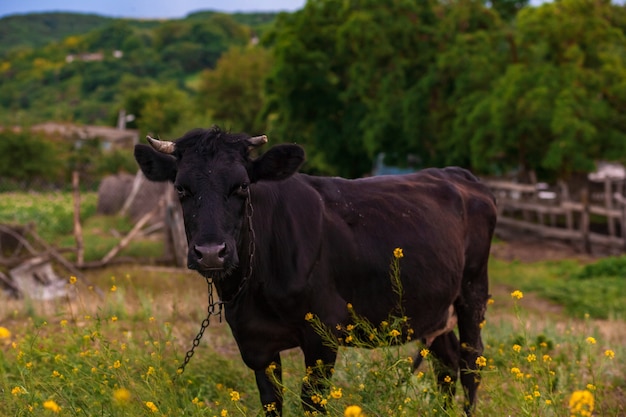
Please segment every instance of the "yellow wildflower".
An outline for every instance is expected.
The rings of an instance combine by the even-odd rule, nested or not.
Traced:
[[[11,337],[11,333],[7,328],[3,327],[0,326],[0,339],[7,339]]]
[[[596,340],[595,338],[590,336],[591,337],[587,337],[586,342],[589,344],[596,344]]]
[[[11,390],[11,394],[15,396],[17,396],[22,395],[26,393],[26,390],[22,387],[16,386]]]
[[[43,407],[46,409],[51,411],[55,413],[59,413],[61,411],[61,407],[53,400],[48,400],[43,403]]]
[[[388,334],[392,337],[396,337],[400,336],[401,333],[398,330],[394,329]]]
[[[113,368],[117,369],[121,367],[121,363],[120,360],[116,360],[113,364]]]
[[[569,407],[571,415],[575,417],[580,416],[591,416],[594,408],[594,398],[593,394],[589,391],[585,390],[579,390],[573,392],[570,398],[569,403]]]
[[[512,348],[515,352],[519,353],[521,350],[521,346],[517,344],[514,344]]]
[[[220,416],[223,417],[227,417],[228,415],[228,410],[224,409],[222,409],[220,413]]]
[[[330,396],[335,399],[340,399],[342,396],[342,388],[339,388],[333,387],[330,392]]]
[[[365,415],[360,407],[356,405],[351,405],[347,407],[346,408],[344,412],[344,417],[364,417]]]
[[[424,358],[429,354],[429,350],[425,348],[420,351],[420,355]]]
[[[152,412],[154,413],[158,412],[158,408],[157,407],[153,402],[149,401],[148,401],[144,403],[147,408]]]
[[[476,360],[476,364],[480,367],[484,367],[487,365],[487,361],[485,357],[483,356],[479,356]]]
[[[605,350],[604,354],[607,358],[612,359],[614,359],[615,355],[615,352],[613,350],[607,349],[609,350]]]
[[[523,293],[521,291],[517,290],[516,290],[511,293],[511,297],[516,299],[518,300],[523,298]]]
[[[403,257],[404,256],[403,251],[401,248],[395,248],[393,252],[394,257],[397,259],[399,259]]]
[[[310,321],[313,320],[314,317],[312,313],[311,312],[307,312],[309,313],[306,313],[305,318],[306,321]]]
[[[119,404],[125,404],[129,402],[131,398],[131,393],[128,389],[124,388],[120,388],[113,391],[113,398],[116,403]]]
[[[240,400],[240,395],[238,391],[233,390],[233,391],[230,392],[231,401],[236,402]]]
[[[537,359],[535,354],[529,354],[527,357],[527,361],[530,362],[535,362],[536,360]]]
[[[116,285],[112,285],[110,289],[111,292],[115,292],[117,289]]]
[[[74,284],[77,282],[77,277],[75,276],[70,276],[69,281],[69,283],[73,285]]]
[[[450,384],[452,382],[452,378],[448,375],[446,375],[444,379],[444,382]]]

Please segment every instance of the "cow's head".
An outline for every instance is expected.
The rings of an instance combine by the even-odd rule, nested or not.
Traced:
[[[238,241],[246,216],[246,202],[250,195],[249,185],[262,180],[283,180],[296,172],[304,160],[304,151],[300,146],[288,144],[274,146],[257,159],[250,159],[249,151],[268,142],[266,136],[251,137],[245,134],[231,134],[214,127],[210,129],[195,129],[173,142],[158,140],[148,137],[151,146],[139,144],[135,146],[135,158],[146,177],[152,181],[171,181],[177,191],[182,208],[188,244],[188,267],[197,270],[205,275],[216,273],[217,276],[228,274],[239,264]]]

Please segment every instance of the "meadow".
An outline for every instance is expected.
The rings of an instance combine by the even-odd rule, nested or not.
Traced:
[[[252,372],[243,365],[228,327],[215,316],[183,374],[178,370],[207,312],[207,283],[194,272],[152,265],[123,264],[85,272],[85,278],[66,276],[70,296],[52,301],[0,298],[0,416],[97,416],[261,416],[262,412]],[[626,400],[626,330],[624,310],[623,258],[604,258],[588,264],[575,259],[526,263],[495,258],[491,259],[492,296],[483,329],[485,350],[480,360],[482,379],[475,416],[624,416]],[[389,341],[403,317],[391,317],[386,322],[373,324],[382,344],[381,349],[341,348],[329,392],[314,394],[331,416],[355,415],[378,416],[462,416],[463,396],[459,385],[450,407],[444,407],[449,401],[439,393],[433,371],[434,362],[427,349],[415,342],[401,346],[390,346]],[[306,375],[300,351],[293,350],[283,353],[285,415],[300,416],[299,387]],[[411,359],[417,351],[426,359],[417,373],[410,375]],[[101,232],[102,222],[112,222],[89,215],[84,222]],[[52,231],[52,238],[62,240],[68,236]],[[588,295],[588,304],[580,302]]]

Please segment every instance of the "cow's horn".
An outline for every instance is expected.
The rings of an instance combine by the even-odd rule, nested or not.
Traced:
[[[162,153],[168,154],[172,154],[174,152],[175,148],[175,143],[170,141],[163,141],[147,136],[147,139],[151,146],[156,150]]]
[[[248,139],[249,147],[250,150],[261,146],[267,143],[268,139],[266,135],[262,135],[258,136],[252,137]]]

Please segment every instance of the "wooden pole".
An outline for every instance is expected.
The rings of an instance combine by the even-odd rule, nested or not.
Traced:
[[[581,215],[581,234],[582,238],[583,246],[585,253],[591,253],[590,230],[590,220],[589,191],[588,187],[584,187],[581,191],[581,201],[583,205],[583,209]]]
[[[79,171],[73,171],[72,176],[73,197],[74,203],[74,235],[76,243],[76,251],[77,261],[76,263],[79,268],[84,264],[84,243],[83,238],[82,227],[80,221],[80,201],[79,178]]]

